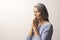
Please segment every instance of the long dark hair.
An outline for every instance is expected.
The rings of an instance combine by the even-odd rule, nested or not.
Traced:
[[[36,3],[38,4],[33,7],[37,7],[38,11],[41,12],[41,13],[43,17],[46,21],[49,21],[49,17],[47,9],[45,5],[41,3]]]

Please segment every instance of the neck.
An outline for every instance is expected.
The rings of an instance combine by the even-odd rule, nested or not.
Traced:
[[[46,20],[43,19],[39,21],[39,25],[42,25]]]

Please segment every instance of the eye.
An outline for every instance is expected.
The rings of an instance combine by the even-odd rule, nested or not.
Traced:
[[[40,13],[37,11],[37,10],[33,12],[35,13]]]

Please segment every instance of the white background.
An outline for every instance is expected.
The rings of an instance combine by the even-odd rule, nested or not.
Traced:
[[[45,4],[48,10],[49,14],[49,19],[51,23],[52,23],[54,28],[54,32],[53,35],[52,40],[60,40],[60,20],[59,22],[60,18],[60,0],[0,0],[0,40],[25,40],[29,29],[30,29],[33,17],[34,17],[33,8],[33,6],[37,3],[41,3]]]

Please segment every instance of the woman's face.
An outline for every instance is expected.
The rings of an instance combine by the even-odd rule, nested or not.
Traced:
[[[37,7],[34,7],[34,16],[38,18],[36,19],[40,19],[41,17],[41,12],[38,11]]]

